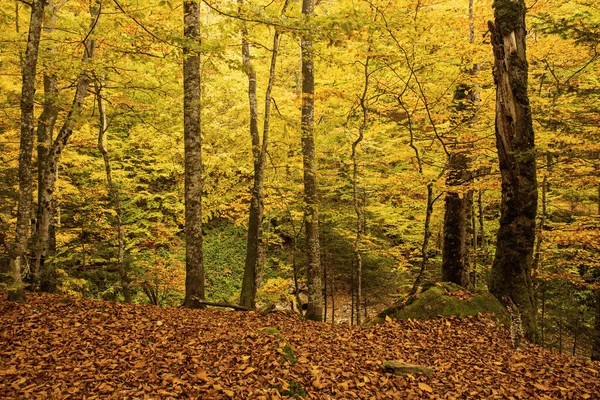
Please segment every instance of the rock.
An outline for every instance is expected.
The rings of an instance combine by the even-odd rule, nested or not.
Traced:
[[[432,370],[428,368],[423,366],[404,363],[400,361],[394,360],[388,360],[383,363],[382,367],[385,371],[393,373],[395,375],[397,375],[422,374],[429,376],[433,374]]]

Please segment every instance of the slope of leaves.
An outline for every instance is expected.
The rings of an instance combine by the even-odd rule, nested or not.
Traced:
[[[189,310],[71,299],[45,294],[29,294],[29,303],[19,304],[0,301],[0,398],[224,398],[371,398],[375,399],[416,398],[592,398],[600,393],[600,364],[556,354],[533,346],[517,351],[512,351],[509,332],[486,317],[392,322],[367,328],[353,328],[301,321],[297,317],[277,312],[267,316],[219,310]],[[382,371],[381,364],[388,359],[397,359],[430,367],[434,372],[433,377],[398,377]]]

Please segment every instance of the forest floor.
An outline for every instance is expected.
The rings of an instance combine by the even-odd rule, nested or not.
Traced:
[[[18,304],[0,300],[0,399],[36,398],[77,399],[138,398],[268,399],[287,398],[336,399],[368,398],[379,399],[475,398],[600,398],[600,364],[550,352],[532,345],[516,351],[512,349],[509,331],[487,317],[422,321],[397,321],[361,328],[302,321],[298,316],[277,312],[262,317],[252,312],[237,312],[213,309],[195,310],[121,304],[92,300],[75,300],[56,295],[29,293],[27,303]],[[382,370],[381,363],[391,358],[432,368],[433,376],[396,376]]]

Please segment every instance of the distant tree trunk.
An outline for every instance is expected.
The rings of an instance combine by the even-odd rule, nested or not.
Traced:
[[[534,298],[531,275],[532,258],[535,234],[537,198],[536,160],[534,150],[534,136],[529,99],[527,94],[528,72],[528,65],[526,57],[526,36],[525,17],[526,9],[524,0],[495,0],[494,5],[495,23],[489,22],[489,26],[495,59],[494,70],[494,78],[497,89],[496,102],[496,119],[495,130],[502,182],[502,195],[500,224],[498,232],[496,253],[490,276],[490,291],[502,302],[508,296],[517,306],[521,314],[526,337],[533,341],[537,340],[536,308]]]
[[[595,361],[600,361],[600,287],[595,290],[595,320],[594,327],[592,335],[592,353],[591,358]]]
[[[202,204],[203,179],[202,174],[202,146],[200,104],[201,97],[200,44],[200,3],[196,0],[185,0],[183,9],[184,17],[184,36],[187,40],[183,50],[184,104],[184,141],[185,163],[185,227],[186,249],[186,291],[183,306],[193,308],[203,308],[201,301],[205,300],[204,273],[203,259]]]
[[[356,297],[357,308],[356,321],[357,325],[361,325],[361,318],[360,307],[363,299],[362,286],[363,263],[360,249],[363,231],[364,231],[363,220],[363,209],[364,205],[361,201],[358,190],[358,180],[359,174],[357,149],[364,137],[364,134],[367,127],[369,117],[367,103],[367,96],[369,88],[369,76],[370,78],[369,65],[370,57],[367,56],[364,64],[364,84],[363,91],[359,100],[362,113],[362,120],[358,130],[358,136],[352,144],[352,151],[351,156],[353,164],[353,175],[352,179],[353,195],[353,204],[356,217],[356,235],[353,247],[357,268],[357,299]]]
[[[311,33],[304,33],[301,39],[302,65],[302,121],[301,125],[304,179],[304,191],[306,236],[307,268],[308,303],[305,317],[311,320],[322,321],[323,315],[323,307],[320,256],[318,212],[318,195],[316,175],[317,171],[315,156],[314,131],[314,84],[313,43]],[[307,20],[311,19],[314,9],[314,0],[302,0],[302,12]]]
[[[24,61],[22,65],[22,89],[20,105],[21,115],[21,127],[18,174],[19,178],[19,192],[15,241],[14,245],[10,247],[10,270],[12,281],[9,286],[8,295],[8,301],[24,301],[25,297],[22,280],[22,272],[28,266],[25,258],[28,245],[30,220],[33,190],[32,173],[32,157],[35,133],[34,118],[34,104],[35,82],[38,54],[45,4],[45,0],[32,0],[31,5],[31,16],[27,44]]]
[[[271,94],[275,79],[275,71],[278,52],[280,33],[276,30],[274,35],[269,74],[269,78],[265,95],[265,103],[262,144],[259,135],[256,73],[251,61],[250,46],[246,24],[242,30],[242,49],[243,65],[249,81],[248,91],[250,114],[250,130],[254,168],[254,181],[250,206],[245,265],[240,298],[240,305],[249,308],[255,308],[255,297],[262,277],[264,248],[262,223],[264,211],[264,176],[268,144],[270,121]],[[289,0],[286,0],[281,14],[286,12]],[[242,0],[238,1],[242,5]]]
[[[54,263],[44,264],[47,253],[55,199],[54,194],[58,166],[62,152],[66,146],[72,134],[81,113],[91,79],[91,71],[87,68],[95,50],[95,41],[91,37],[100,17],[102,6],[100,2],[90,7],[91,19],[90,31],[84,45],[83,63],[84,67],[78,78],[74,99],[70,109],[56,138],[47,154],[46,161],[42,173],[42,178],[39,183],[40,199],[38,206],[38,214],[39,218],[34,271],[40,271],[40,290],[50,292],[56,291],[56,273]]]
[[[122,292],[126,303],[131,303],[131,291],[129,285],[129,280],[124,263],[124,237],[122,219],[122,213],[119,190],[113,181],[106,137],[106,132],[108,128],[105,106],[103,101],[102,82],[95,81],[95,86],[97,103],[99,114],[99,129],[97,146],[103,157],[109,192],[109,197],[115,212],[115,222],[117,233],[117,270],[121,282]]]
[[[430,227],[431,223],[431,218],[433,211],[433,206],[437,198],[433,198],[433,184],[428,182],[427,189],[427,198],[426,215],[424,227],[424,233],[423,242],[421,248],[421,258],[420,269],[411,289],[405,299],[408,299],[416,294],[421,283],[428,264],[428,248],[431,235],[431,231]]]
[[[471,220],[472,216],[472,191],[451,191],[452,187],[459,187],[468,183],[470,179],[468,155],[460,152],[455,152],[450,154],[449,167],[449,174],[447,179],[448,191],[445,197],[444,236],[442,258],[442,280],[455,283],[468,289],[470,282],[470,257],[472,230]]]

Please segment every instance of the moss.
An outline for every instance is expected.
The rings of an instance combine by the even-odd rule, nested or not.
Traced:
[[[286,344],[283,348],[283,353],[282,357],[284,361],[286,361],[292,366],[293,366],[297,363],[297,359],[295,353],[292,348],[288,345]]]
[[[284,340],[285,340],[283,336],[279,331],[278,329],[271,327],[266,327],[268,328],[263,328],[258,331],[261,333],[263,333],[275,336],[279,339]]]
[[[418,295],[412,303],[400,309],[388,309],[372,322],[376,323],[380,323],[384,321],[386,315],[398,319],[431,319],[440,316],[447,317],[454,316],[463,317],[472,316],[482,313],[494,313],[501,323],[506,325],[510,324],[510,318],[504,306],[489,292],[473,293],[470,294],[459,286],[451,283],[442,283],[432,286]]]
[[[497,27],[500,31],[502,35],[506,35],[521,28],[524,28],[524,21],[525,5],[523,0],[494,0],[493,4],[495,21]]]

